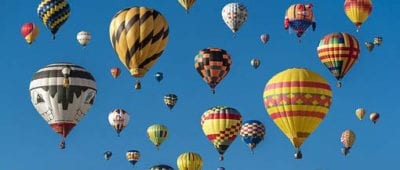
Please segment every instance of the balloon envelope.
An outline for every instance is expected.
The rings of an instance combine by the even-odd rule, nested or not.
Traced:
[[[42,0],[37,9],[37,13],[39,17],[48,30],[49,29],[53,35],[53,40],[55,37],[55,35],[58,31],[61,26],[66,22],[69,17],[70,13],[70,8],[69,3],[65,0]]]
[[[29,22],[30,23],[26,23],[22,25],[21,29],[21,33],[22,35],[25,39],[28,44],[31,44],[36,38],[39,32],[39,28],[33,23]]]
[[[130,118],[129,113],[122,109],[114,109],[114,110],[110,112],[108,116],[108,120],[110,124],[116,131],[119,137],[121,131],[128,125]]]
[[[190,152],[187,152],[180,154],[178,158],[177,159],[177,165],[179,170],[202,170],[203,164],[202,158],[201,157],[198,153]]]
[[[85,47],[90,41],[91,39],[91,34],[89,32],[85,31],[81,31],[77,33],[77,37],[76,37],[78,41],[81,45]]]
[[[140,152],[137,150],[128,150],[126,153],[126,159],[133,165],[135,165],[140,158]]]
[[[222,17],[226,25],[230,28],[233,33],[237,32],[239,29],[245,22],[247,20],[248,14],[246,6],[240,3],[229,3],[225,5],[222,10]]]
[[[365,22],[372,11],[372,9],[373,5],[371,0],[345,0],[344,5],[344,9],[345,13],[352,23],[357,27],[357,31],[359,31],[360,26]]]

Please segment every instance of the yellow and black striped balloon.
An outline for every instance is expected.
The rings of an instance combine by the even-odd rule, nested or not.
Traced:
[[[113,18],[110,24],[109,30],[110,40],[112,45],[120,60],[128,69],[133,77],[139,78],[144,76],[149,69],[153,66],[162,54],[168,40],[169,27],[166,18],[159,12],[153,9],[145,7],[131,7],[119,11]]]
[[[67,1],[65,0],[42,0],[37,9],[37,13],[44,25],[50,30],[53,35],[53,40],[55,37],[55,35],[61,26],[65,23],[68,18],[70,14],[70,7]]]

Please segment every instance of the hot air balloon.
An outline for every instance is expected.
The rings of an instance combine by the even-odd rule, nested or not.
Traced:
[[[379,46],[380,46],[383,40],[383,38],[378,36],[379,37],[375,37],[373,40],[373,44]]]
[[[85,31],[81,31],[77,33],[77,39],[80,44],[84,47],[90,42],[91,38],[91,34],[89,32]]]
[[[149,168],[151,169],[148,170],[173,170],[175,169],[170,166],[165,164],[158,164],[160,165],[155,165]]]
[[[346,130],[341,134],[341,138],[340,139],[344,147],[343,147],[341,151],[342,151],[342,154],[346,156],[349,152],[349,151],[353,144],[356,138],[355,133],[352,131],[348,129]]]
[[[168,107],[170,110],[174,107],[177,102],[178,98],[175,94],[166,94],[164,97],[164,102]]]
[[[29,87],[32,104],[42,117],[53,129],[57,133],[61,135],[62,139],[60,146],[63,150],[65,147],[65,139],[69,133],[78,122],[84,117],[91,106],[93,105],[96,94],[96,84],[92,75],[83,67],[69,63],[54,63],[56,64],[51,64],[37,71],[33,77]]]
[[[359,30],[361,25],[365,22],[372,11],[373,4],[372,4],[371,0],[345,0],[344,5],[344,11],[347,16],[351,21],[357,28],[357,33]]]
[[[151,141],[156,147],[158,150],[159,148],[159,146],[165,141],[168,136],[168,132],[169,134],[167,127],[164,125],[159,124],[155,124],[150,126],[147,128],[147,133],[148,137]]]
[[[229,107],[225,106],[215,106],[205,111],[201,117],[201,125],[204,133],[210,141],[214,146],[220,155],[219,159],[222,161],[224,159],[223,155],[230,145],[235,139],[240,130],[242,122],[242,118],[240,113],[234,108]]]
[[[120,68],[116,67],[114,67],[110,69],[111,74],[114,79],[117,78],[119,77],[117,76],[119,76],[121,72]]]
[[[296,34],[300,42],[300,38],[303,34],[308,28],[308,27],[312,25],[313,32],[315,30],[316,26],[316,24],[313,13],[313,5],[311,4],[292,4],[286,11],[284,22],[284,28],[289,30],[289,26],[294,32],[295,30]]]
[[[182,7],[186,10],[186,13],[190,13],[189,12],[190,7],[194,4],[196,0],[178,0],[178,1]]]
[[[248,14],[246,6],[240,3],[229,3],[225,5],[222,10],[222,18],[226,25],[230,28],[233,33],[236,33],[239,29],[245,22],[247,20]]]
[[[321,39],[317,48],[317,52],[320,60],[329,70],[333,74],[337,80],[337,86],[341,88],[341,80],[351,68],[358,58],[360,53],[360,49],[358,41],[355,37],[347,33],[339,32],[335,32],[337,33],[332,33],[328,34]]]
[[[118,136],[120,136],[120,132],[128,125],[129,121],[130,118],[128,113],[125,110],[121,109],[114,109],[113,111],[109,113],[108,118],[108,120],[110,124],[116,131]]]
[[[264,44],[266,44],[269,40],[269,36],[270,38],[269,34],[261,34],[260,37],[261,42]]]
[[[356,109],[355,113],[358,119],[361,120],[364,118],[366,112],[364,108],[360,108]]]
[[[203,162],[201,157],[199,154],[192,152],[187,152],[180,154],[178,158],[177,159],[177,165],[179,170],[202,170],[203,164]]]
[[[250,149],[252,153],[254,153],[253,150],[257,145],[260,142],[264,139],[265,131],[265,127],[262,122],[261,122],[257,120],[250,120],[243,122],[243,123],[240,130],[240,134],[242,138],[242,141],[247,144]]]
[[[140,78],[144,76],[147,72],[158,60],[167,44],[169,29],[166,18],[159,12],[153,9],[145,7],[135,7],[127,8],[120,10],[113,18],[110,24],[109,33],[111,43],[120,60],[130,72],[133,77]],[[141,88],[140,81],[138,80],[135,86],[136,90]]]
[[[43,23],[46,27],[46,28],[50,30],[53,35],[53,39],[55,39],[55,35],[58,31],[61,26],[66,22],[69,17],[70,13],[70,7],[67,1],[68,0],[42,0],[37,9],[37,13]]]
[[[155,74],[155,78],[159,83],[163,78],[163,73],[162,72],[158,72],[156,73]]]
[[[128,150],[126,153],[126,159],[134,166],[140,158],[140,152],[137,150]]]
[[[255,58],[251,60],[250,64],[251,64],[253,68],[257,69],[258,68],[260,64],[260,60]]]
[[[112,153],[111,151],[106,151],[104,154],[104,159],[107,160],[111,159]]]
[[[223,167],[218,167],[217,170],[225,170],[225,168]]]
[[[371,121],[375,124],[376,124],[376,123],[380,117],[380,114],[376,112],[372,112],[369,117]]]
[[[213,94],[215,93],[215,88],[220,82],[228,73],[229,72],[232,61],[230,55],[225,50],[218,48],[205,48],[207,49],[200,50],[198,55],[195,56],[195,68],[200,75],[203,79],[210,87]]]
[[[36,38],[39,32],[39,28],[33,23],[30,22],[23,24],[21,28],[21,33],[22,35],[25,39],[28,44],[31,44]]]
[[[365,42],[365,45],[368,51],[371,52],[374,48],[374,44],[371,42]]]
[[[263,95],[264,103],[266,110],[274,122],[289,139],[297,151],[295,155],[295,159],[301,159],[302,155],[300,148],[302,144],[307,138],[319,125],[329,110],[332,98],[332,94],[330,86],[326,80],[317,73],[304,68],[292,68],[283,71],[275,75],[267,82]]]

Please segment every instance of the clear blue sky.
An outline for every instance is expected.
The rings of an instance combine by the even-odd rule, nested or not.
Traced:
[[[274,1],[270,0],[240,1],[247,6],[249,13],[248,21],[240,28],[235,39],[222,20],[221,9],[228,1],[198,0],[187,15],[177,1],[137,0],[111,0],[89,1],[70,0],[71,16],[58,32],[55,40],[51,40],[51,34],[41,22],[36,12],[39,1],[14,0],[3,2],[1,7],[2,37],[0,70],[3,74],[0,86],[3,90],[1,102],[2,114],[0,121],[1,140],[0,169],[9,170],[41,169],[112,170],[132,169],[131,165],[125,158],[125,151],[133,149],[141,151],[142,156],[134,169],[146,169],[153,165],[163,163],[176,168],[176,159],[180,153],[188,151],[199,153],[203,158],[205,170],[212,170],[222,166],[229,170],[267,169],[284,170],[392,169],[398,165],[400,129],[398,123],[400,110],[396,98],[400,94],[397,88],[399,59],[397,30],[399,25],[395,10],[400,0],[374,0],[373,11],[358,33],[344,13],[342,0],[306,1]],[[302,145],[303,160],[293,160],[294,149],[289,141],[270,119],[264,108],[262,94],[266,82],[275,74],[290,67],[305,67],[317,72],[328,80],[333,90],[333,103],[328,114],[318,128]],[[46,65],[62,61],[71,62],[85,67],[96,79],[98,92],[94,105],[67,137],[67,149],[61,150],[58,146],[60,136],[53,131],[36,111],[30,102],[29,83],[35,72]],[[135,5],[151,7],[161,12],[167,18],[170,28],[169,42],[162,56],[142,80],[142,89],[138,92],[133,86],[135,81],[120,62],[112,48],[108,33],[110,20],[118,10]],[[219,161],[217,152],[204,134],[200,126],[200,117],[206,109],[218,105],[226,105],[236,108],[242,115],[244,120],[257,119],[264,123],[267,129],[265,140],[257,146],[254,156],[240,138],[236,139],[225,153],[225,161]],[[343,80],[343,86],[339,89],[335,87],[336,80],[319,60],[316,51],[319,40],[326,34],[339,31],[350,33],[358,38],[361,46],[360,58]],[[194,68],[194,57],[201,48],[218,47],[227,50],[231,55],[233,62],[230,72],[216,88],[216,94],[212,95],[208,86],[200,77]],[[299,44],[295,34],[283,29],[284,12],[292,3],[313,3],[317,27],[315,31],[307,30]],[[131,114],[131,121],[118,138],[106,117],[115,108],[123,108]],[[146,136],[146,128],[155,123],[163,123],[169,128],[170,135],[158,151]],[[20,26],[26,22],[33,22],[40,26],[39,36],[32,45],[28,46],[20,34]],[[350,153],[346,158],[341,153],[340,135],[344,129],[352,129],[358,137]],[[353,113],[357,107],[364,107],[368,112],[381,112],[381,119],[374,126],[367,118],[360,122]],[[76,40],[76,35],[81,29],[92,33],[92,42],[83,50]],[[383,44],[369,53],[363,44],[378,35],[383,37]],[[168,93],[174,93],[180,98],[171,112],[163,102],[163,96]],[[114,80],[108,72],[115,65],[123,69],[119,79]],[[265,45],[259,41],[260,33],[270,33],[270,41]],[[255,70],[250,65],[251,58],[260,58],[261,66]],[[152,75],[159,71],[164,72],[164,78],[159,84]],[[108,150],[114,152],[110,161],[103,160],[103,153]]]

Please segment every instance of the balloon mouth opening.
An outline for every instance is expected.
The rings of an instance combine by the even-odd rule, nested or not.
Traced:
[[[143,77],[148,70],[143,68],[134,68],[130,69],[130,72],[132,76],[138,78]]]

